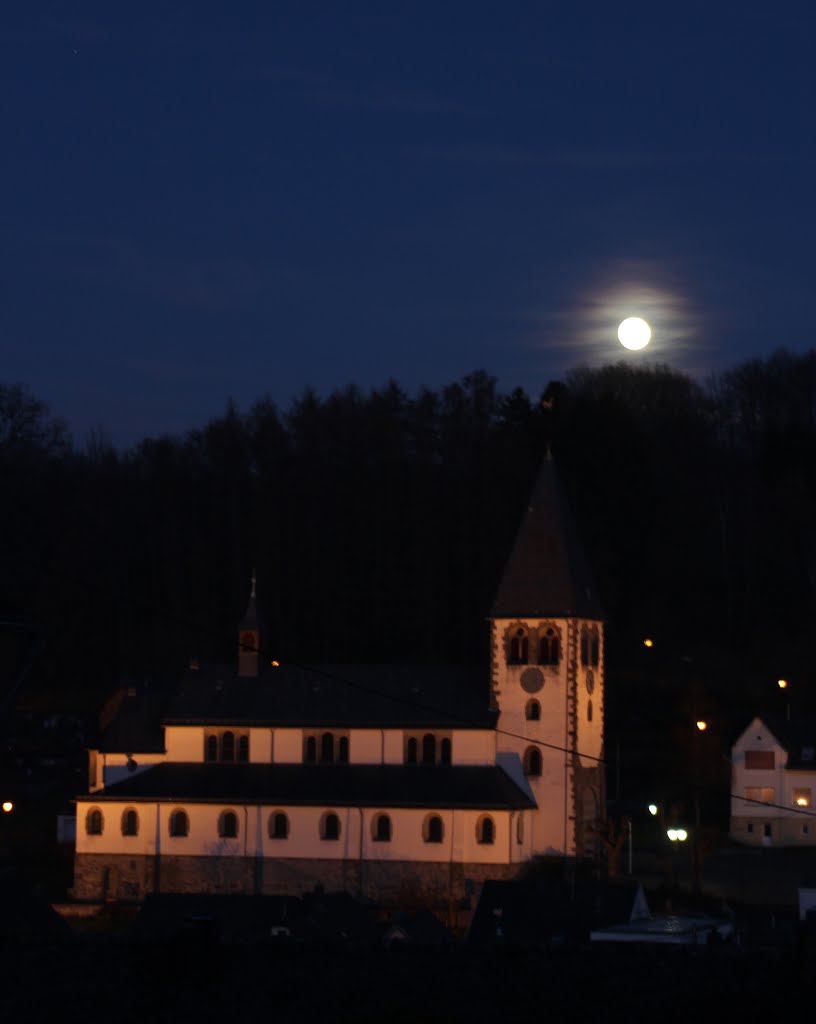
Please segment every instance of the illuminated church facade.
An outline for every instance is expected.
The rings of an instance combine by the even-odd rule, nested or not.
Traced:
[[[236,666],[192,666],[166,707],[151,706],[148,693],[128,692],[96,750],[89,751],[89,791],[78,798],[73,896],[82,899],[142,899],[151,892],[302,893],[320,885],[384,902],[411,896],[436,904],[466,898],[488,878],[511,878],[537,856],[593,857],[604,806],[603,742],[604,680],[603,616],[551,459],[542,466],[489,616],[491,664],[480,670],[402,666],[290,666],[271,663],[262,656],[254,587],[238,635]]]

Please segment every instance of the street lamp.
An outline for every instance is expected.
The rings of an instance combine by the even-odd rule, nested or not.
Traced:
[[[6,813],[10,813],[13,809],[14,805],[12,801],[7,800],[2,803],[2,810]]]
[[[786,690],[789,686],[788,680],[784,678],[778,678],[777,683],[778,687],[782,690]],[[786,719],[790,720],[790,703],[787,699],[785,703],[786,711]]]

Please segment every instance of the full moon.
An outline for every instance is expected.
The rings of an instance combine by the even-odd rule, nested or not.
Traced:
[[[618,329],[618,339],[625,348],[632,350],[638,350],[643,348],[649,343],[651,336],[651,329],[646,321],[637,317],[631,317],[622,321]]]

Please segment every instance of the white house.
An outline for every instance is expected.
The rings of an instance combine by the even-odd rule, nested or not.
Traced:
[[[297,894],[320,884],[383,900],[411,892],[431,902],[459,900],[488,878],[510,878],[535,855],[591,856],[604,806],[603,743],[604,655],[603,615],[550,458],[543,464],[490,613],[491,664],[479,671],[405,666],[308,666],[271,664],[261,653],[253,583],[247,613],[238,630],[237,666],[192,666],[171,699],[161,708],[158,693],[129,691],[97,750],[89,751],[89,792],[78,798],[74,893],[77,898],[122,897],[140,899],[149,892],[222,891]]]
[[[756,717],[740,735],[732,747],[732,770],[730,836],[739,843],[768,846],[796,846],[816,843],[816,733],[812,722],[774,716]]]

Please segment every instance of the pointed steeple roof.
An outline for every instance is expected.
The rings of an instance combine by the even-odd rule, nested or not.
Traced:
[[[491,612],[491,618],[520,618],[560,616],[603,619],[603,611],[552,458],[549,453],[541,465],[536,483],[497,592]]]
[[[253,570],[251,582],[251,591],[248,602],[247,608],[239,627],[240,631],[249,630],[257,630],[256,593],[256,580],[255,571]]]

